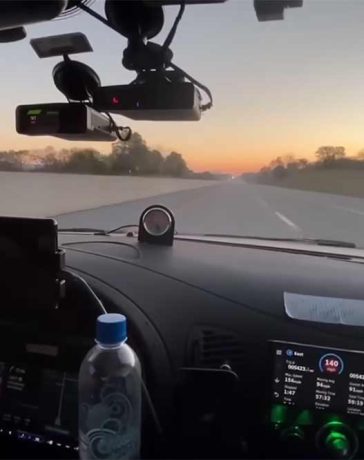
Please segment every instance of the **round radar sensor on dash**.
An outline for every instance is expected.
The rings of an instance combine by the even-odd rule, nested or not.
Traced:
[[[102,345],[116,345],[123,342],[127,340],[127,320],[125,316],[120,314],[104,314],[97,317],[96,338],[97,342]]]

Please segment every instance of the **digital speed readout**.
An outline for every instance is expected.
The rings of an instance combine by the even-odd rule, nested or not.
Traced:
[[[324,373],[333,375],[342,374],[342,373],[344,369],[344,364],[342,359],[339,355],[332,353],[328,353],[326,354],[320,358],[319,365],[320,371]]]
[[[327,411],[334,411],[348,414],[364,416],[364,352],[330,349],[313,346],[275,341],[272,342],[274,366],[272,390],[272,399],[274,403],[282,404],[299,408],[308,408]]]

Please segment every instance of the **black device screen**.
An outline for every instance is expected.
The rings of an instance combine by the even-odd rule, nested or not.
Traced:
[[[87,123],[86,119],[87,109],[85,105],[77,103],[60,103],[56,104],[22,105],[17,107],[16,112],[16,128],[18,133],[29,135],[55,135],[65,133],[69,134],[73,133],[77,134],[87,129]]]
[[[60,268],[56,253],[58,248],[57,233],[57,223],[52,219],[40,219],[9,217],[0,217],[0,290],[4,308],[22,307],[34,309],[52,307],[57,304],[59,293],[58,277]]]
[[[273,342],[273,368],[272,397],[273,403],[302,408],[307,408],[353,415],[364,416],[364,352],[326,348],[292,343],[278,342]]]
[[[19,119],[18,124],[20,131],[30,135],[40,135],[46,133],[48,134],[57,133],[60,131],[60,109],[54,108],[47,108],[43,106],[39,107],[28,107],[22,108],[19,115],[18,114]]]
[[[58,447],[64,449],[77,450],[77,399],[78,389],[77,374],[69,373],[53,369],[21,364],[0,362],[0,434],[19,441],[27,441],[40,446]]]

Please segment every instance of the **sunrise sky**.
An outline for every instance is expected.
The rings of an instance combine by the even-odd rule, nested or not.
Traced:
[[[304,0],[304,8],[286,11],[286,21],[257,23],[253,7],[253,0],[230,0],[224,4],[209,6],[188,6],[172,47],[176,63],[210,88],[214,94],[215,105],[198,123],[138,122],[119,118],[120,123],[130,125],[133,130],[140,132],[150,145],[166,153],[174,150],[182,153],[192,169],[230,172],[237,173],[257,170],[276,156],[290,153],[310,158],[320,145],[344,145],[350,155],[364,147],[364,0]],[[76,18],[28,27],[28,38],[22,42],[0,46],[0,65],[1,77],[0,98],[2,106],[0,133],[0,149],[40,148],[49,145],[68,148],[87,144],[76,144],[51,138],[17,136],[15,131],[14,112],[18,104],[64,101],[63,97],[54,87],[51,75],[53,67],[59,59],[55,58],[40,60],[29,46],[29,38],[80,31],[88,36],[95,52],[77,56],[78,59],[92,66],[98,73],[104,85],[129,83],[135,76],[121,67],[121,57],[126,40],[82,12]],[[166,10],[166,23],[163,34],[153,40],[161,42],[177,10],[169,6]],[[111,144],[97,143],[92,146],[107,154],[111,148]],[[93,8],[103,12],[103,2],[96,0]]]

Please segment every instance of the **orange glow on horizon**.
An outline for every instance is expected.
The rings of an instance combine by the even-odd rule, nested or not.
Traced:
[[[228,145],[224,141],[223,145],[214,144],[210,146],[202,143],[200,139],[187,145],[182,142],[172,142],[169,135],[168,144],[161,146],[153,139],[147,144],[152,148],[158,149],[165,155],[172,151],[176,151],[182,154],[190,169],[196,172],[202,172],[206,171],[228,173],[237,175],[247,172],[256,172],[268,164],[276,157],[291,154],[298,158],[314,159],[314,153],[320,145],[325,145],[324,141],[318,144],[315,140],[309,144],[301,145],[299,150],[294,148],[294,144],[274,141],[271,146],[257,148],[256,142],[249,146],[238,140],[232,145]],[[108,155],[111,151],[111,143],[101,142],[70,142],[50,137],[31,137],[16,135],[3,135],[0,150],[40,150],[49,146],[53,146],[56,150],[78,148],[92,148]],[[362,146],[358,143],[353,144],[342,142],[339,145],[345,145],[348,156],[355,155]],[[262,144],[268,144],[267,140],[262,139]],[[148,141],[149,135],[142,135]],[[340,143],[331,143],[336,146]]]
[[[262,167],[266,165],[279,154],[275,152],[260,154],[256,151],[249,155],[249,149],[246,148],[240,152],[236,151],[225,152],[222,154],[214,148],[209,149],[189,148],[184,148],[180,145],[161,148],[163,154],[165,155],[172,151],[176,151],[181,153],[191,169],[197,172],[211,171],[212,172],[222,172],[238,174],[257,171]],[[69,142],[54,138],[49,137],[29,137],[16,135],[7,137],[3,136],[0,150],[42,150],[49,146],[53,147],[57,150],[63,149],[82,148],[93,148],[104,154],[109,154],[111,151],[111,144],[103,142],[98,143],[92,142]],[[159,147],[151,145],[152,149]]]
[[[199,148],[193,148],[185,149],[180,145],[169,147],[161,147],[162,153],[165,155],[174,150],[181,153],[191,169],[197,172],[209,171],[239,173],[246,171],[257,170],[264,164],[264,160],[258,161],[254,158],[249,158],[249,156],[234,153],[221,155],[213,149],[202,152]],[[49,146],[53,147],[57,150],[63,149],[82,148],[93,148],[104,154],[109,154],[111,151],[111,143],[101,142],[97,143],[93,142],[70,142],[55,138],[49,137],[38,137],[15,135],[7,136],[3,135],[0,150],[42,150]],[[158,146],[151,145],[151,148],[158,148]]]

